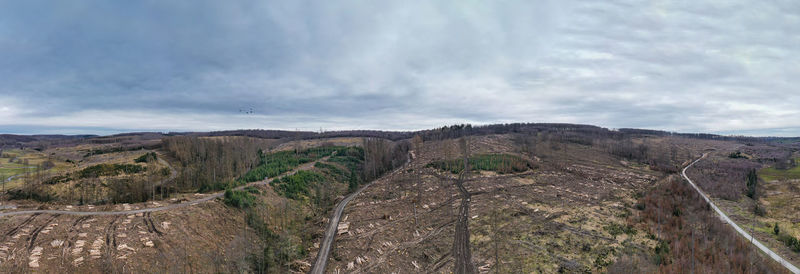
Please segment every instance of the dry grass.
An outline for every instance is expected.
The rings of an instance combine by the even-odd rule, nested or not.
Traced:
[[[519,154],[508,135],[490,135],[470,138],[471,153],[507,153],[529,158],[540,166],[532,172],[520,175],[503,175],[482,171],[463,184],[472,194],[469,223],[474,264],[483,272],[502,267],[501,272],[535,272],[550,273],[560,271],[602,271],[625,249],[647,248],[655,244],[644,233],[611,235],[606,227],[612,224],[626,226],[626,211],[632,210],[634,192],[656,180],[655,173],[644,167],[626,167],[597,148],[573,144],[555,149],[548,144],[536,145],[534,157]],[[440,179],[450,174],[422,167],[433,160],[460,158],[455,140],[428,142],[406,172],[381,180],[358,196],[345,211],[350,226],[349,233],[336,237],[336,258],[329,266],[331,271],[364,272],[398,272],[420,271],[447,272],[452,270],[453,263],[449,253],[452,247],[455,213],[460,199],[452,181]],[[414,206],[417,200],[417,224],[415,228]],[[495,261],[495,253],[500,258],[499,266]]]

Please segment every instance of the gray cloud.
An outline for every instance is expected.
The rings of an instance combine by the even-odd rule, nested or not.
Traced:
[[[620,0],[616,1],[461,1],[343,2],[303,1],[141,1],[121,3],[90,1],[55,3],[44,1],[9,1],[0,3],[0,101],[0,132],[106,133],[129,130],[210,130],[240,128],[327,129],[367,128],[386,129],[417,129],[464,122],[477,124],[514,121],[587,123],[608,127],[634,127],[733,134],[800,135],[800,94],[796,90],[800,68],[800,4],[795,1],[717,1],[693,2]],[[252,108],[256,114],[246,116],[238,111]]]

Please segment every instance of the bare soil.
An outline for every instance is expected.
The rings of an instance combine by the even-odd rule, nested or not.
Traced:
[[[647,250],[656,244],[641,232],[633,235],[612,235],[603,227],[613,224],[625,225],[624,215],[634,203],[633,194],[659,179],[659,174],[642,167],[628,166],[590,147],[574,145],[556,150],[540,144],[534,159],[538,167],[535,171],[519,174],[499,174],[484,172],[474,175],[463,184],[470,200],[468,221],[472,259],[479,272],[493,271],[512,272],[602,271],[625,248]],[[347,232],[337,237],[328,271],[332,273],[339,271],[359,273],[424,272],[450,272],[454,270],[455,256],[452,252],[462,200],[453,176],[423,166],[432,160],[458,157],[454,142],[427,142],[410,169],[379,181],[354,199],[345,211],[343,219],[348,225]],[[475,153],[516,153],[508,137],[500,135],[473,137],[469,149]]]

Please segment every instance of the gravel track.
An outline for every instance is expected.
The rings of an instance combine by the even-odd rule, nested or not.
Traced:
[[[786,268],[793,273],[800,274],[800,270],[789,262],[754,238],[732,220],[719,208],[712,201],[686,174],[686,170],[707,156],[707,153],[690,164],[683,169],[681,175],[719,215],[721,219],[729,224],[748,241],[749,241],[763,252],[765,253],[771,258]]]

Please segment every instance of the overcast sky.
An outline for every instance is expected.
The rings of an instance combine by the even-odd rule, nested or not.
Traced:
[[[591,124],[611,128],[627,127],[730,134],[800,136],[800,1],[467,1],[197,1],[53,1],[0,1],[0,133],[82,133],[105,134],[129,131],[199,131],[250,128],[317,130],[350,129],[411,130],[457,123],[556,122]]]

